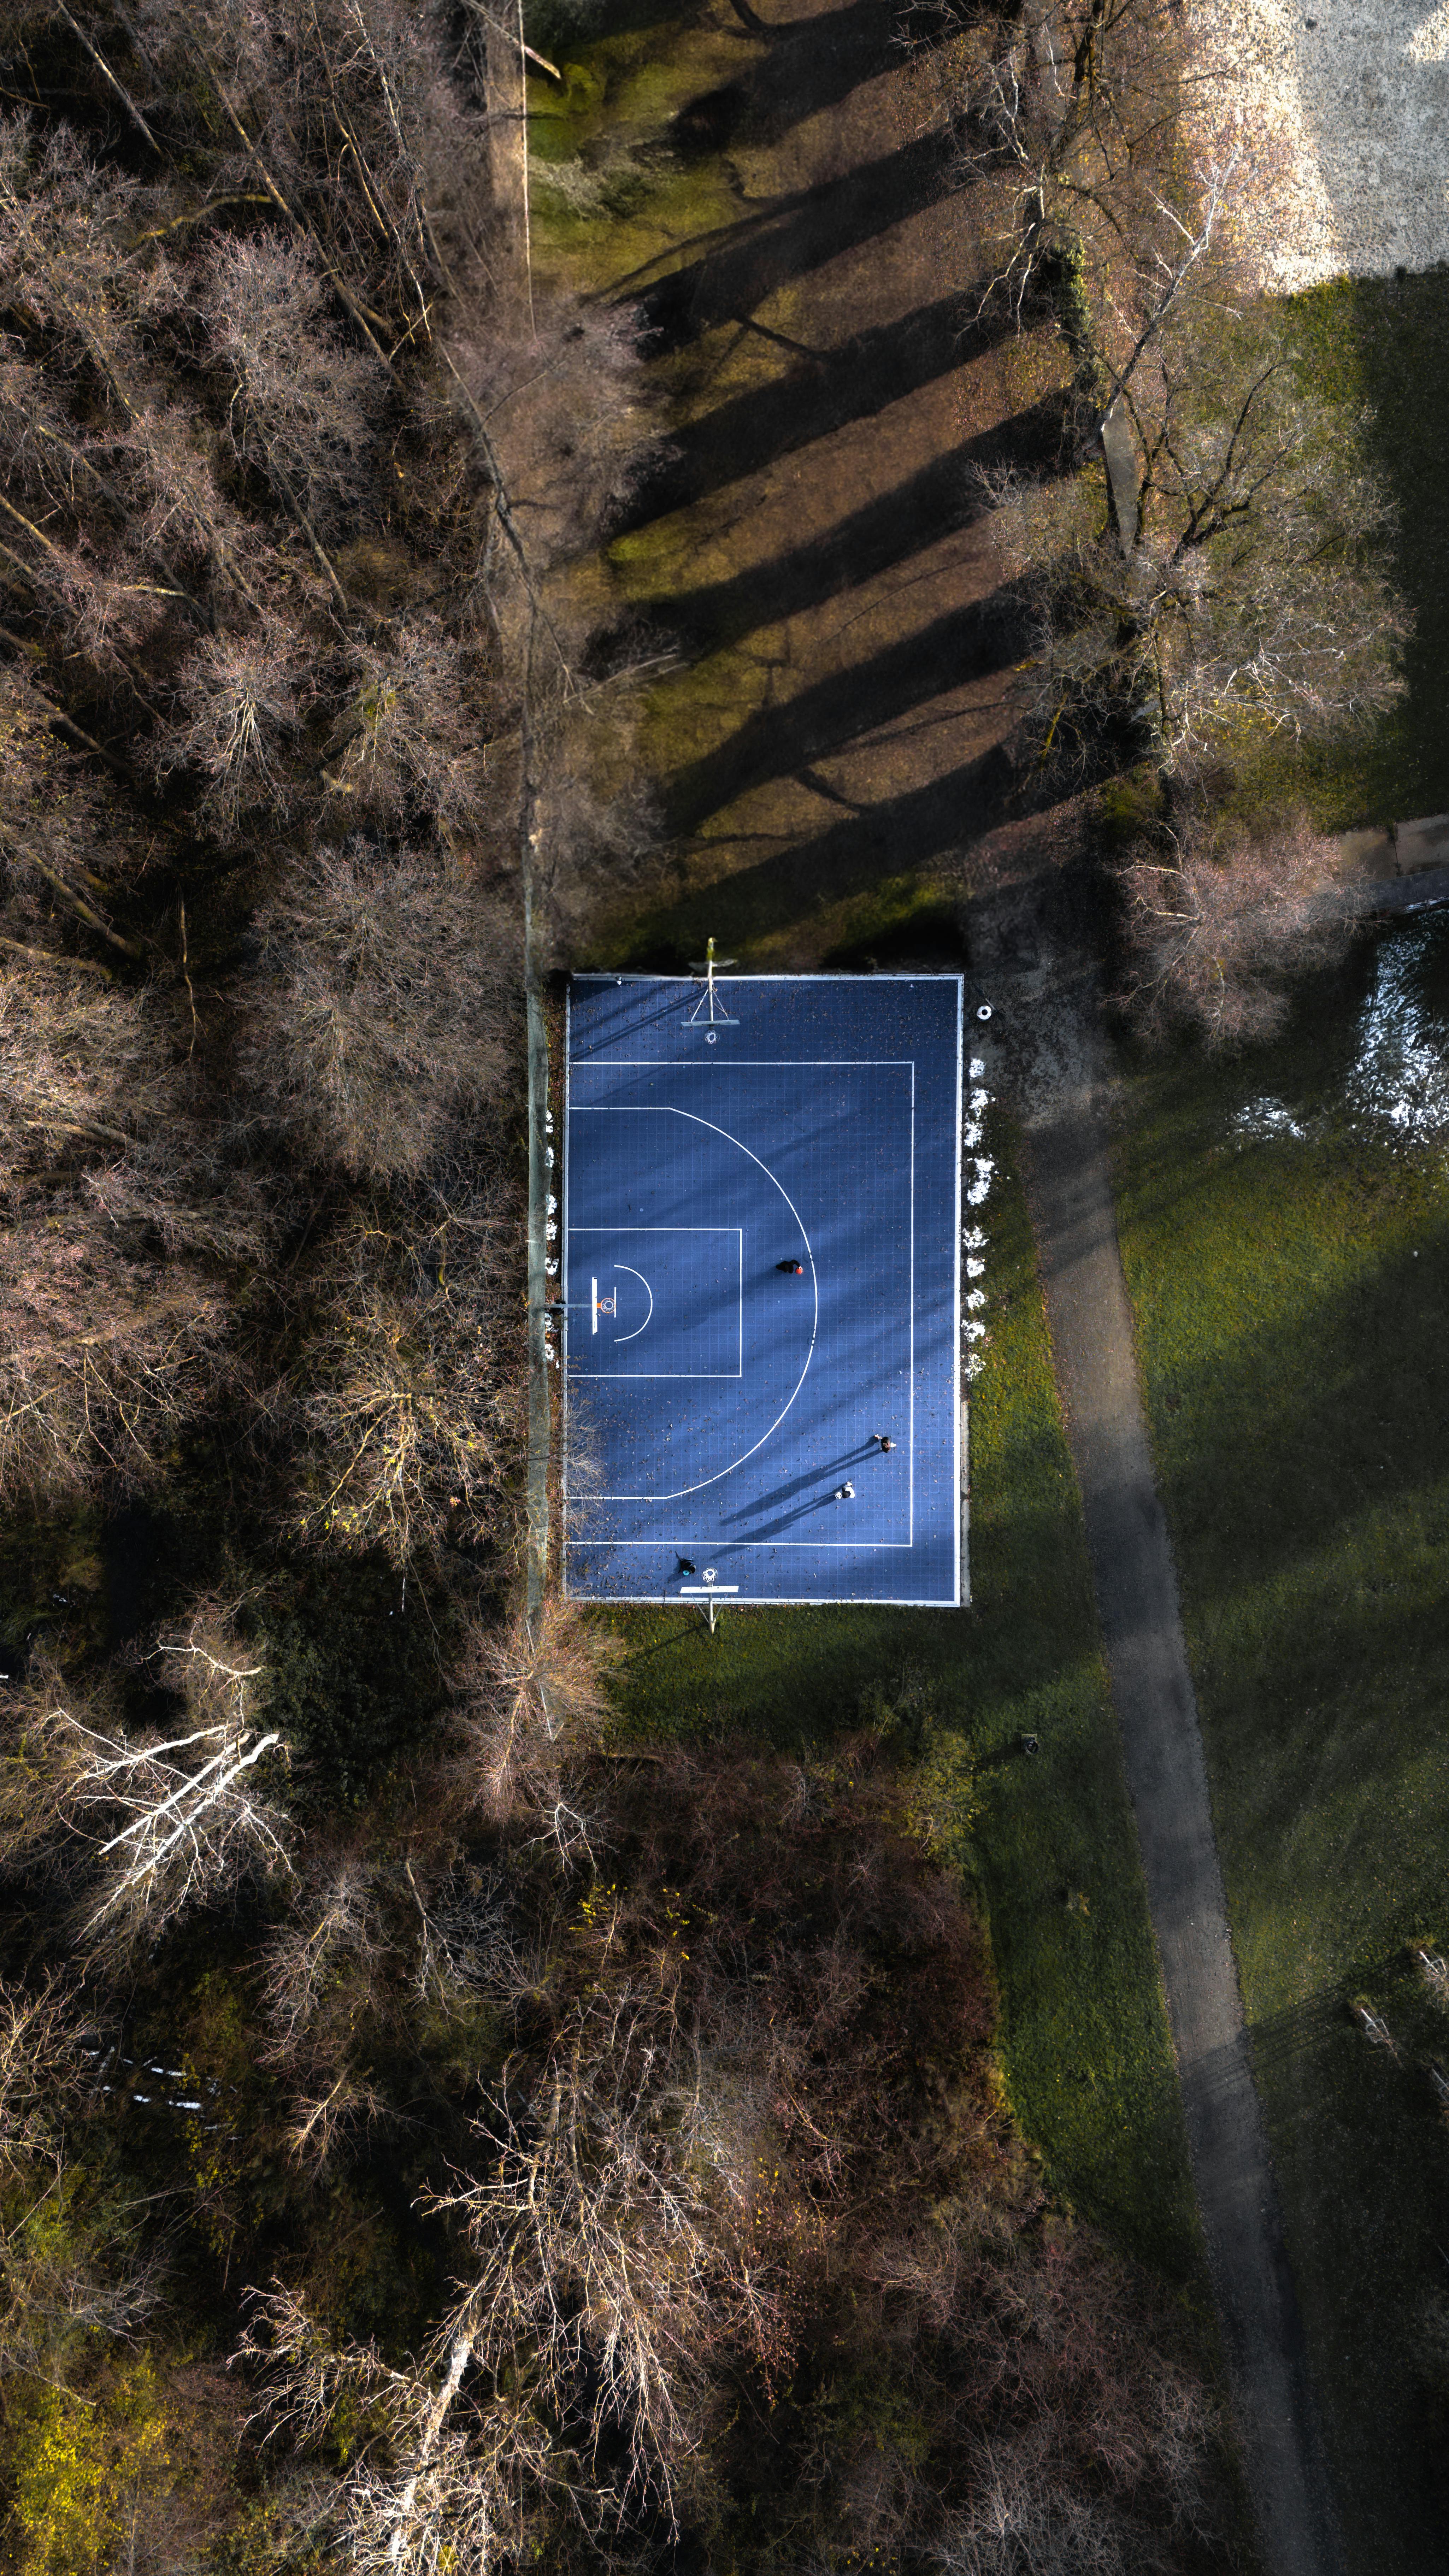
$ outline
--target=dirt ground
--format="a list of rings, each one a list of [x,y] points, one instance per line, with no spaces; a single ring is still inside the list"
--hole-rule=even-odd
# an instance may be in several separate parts
[[[990,884],[1034,870],[1062,839],[1033,828],[1004,748],[1012,730],[1012,667],[1024,640],[1005,606],[974,468],[1055,457],[1068,360],[1053,327],[1023,332],[980,315],[982,259],[933,64],[904,54],[883,0],[809,9],[764,28],[754,9],[716,0],[665,39],[667,80],[645,89],[635,61],[603,60],[610,148],[657,167],[660,153],[704,178],[701,233],[680,227],[677,187],[617,227],[619,261],[600,291],[636,295],[668,406],[673,450],[650,475],[609,551],[608,581],[636,618],[641,651],[671,655],[674,666],[650,690],[636,753],[659,784],[663,845],[650,881],[580,931],[592,959],[669,965],[699,953],[707,932],[753,965],[795,969],[910,941],[931,911],[938,929]]]

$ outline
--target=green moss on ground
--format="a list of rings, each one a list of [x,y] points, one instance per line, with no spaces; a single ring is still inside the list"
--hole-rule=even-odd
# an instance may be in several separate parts
[[[1416,2344],[1449,2239],[1449,2144],[1416,2036],[1422,2016],[1406,1945],[1419,1938],[1449,1943],[1449,1629],[1442,1606],[1449,1521],[1449,1359],[1444,1336],[1449,1206],[1442,1137],[1415,1148],[1386,1112],[1415,1080],[1434,1097],[1433,1051],[1449,1056],[1449,929],[1423,925],[1382,942],[1376,1012],[1365,1029],[1373,956],[1310,995],[1285,1042],[1223,1065],[1187,1058],[1134,1073],[1119,1151],[1119,1223],[1159,1475],[1172,1528],[1240,1972],[1294,2265],[1357,2571],[1440,2569],[1443,2532],[1434,2474]],[[1364,1995],[1402,2036],[1401,2061],[1367,2043],[1349,2007]],[[1420,1053],[1395,1083],[1394,994]],[[1378,1086],[1379,1115],[1354,1111]]]
[[[746,1728],[783,1747],[818,1747],[859,1725],[875,1698],[899,1699],[903,1673],[930,1694],[943,1741],[954,1734],[970,1745],[959,1794],[982,1800],[971,1844],[1002,1994],[1001,2058],[1011,2104],[1056,2189],[1121,2245],[1181,2285],[1199,2283],[1199,2244],[1178,2098],[1136,1841],[1096,1632],[1080,1507],[1053,1382],[1044,1313],[1024,1201],[1008,1172],[987,1210],[991,1343],[972,1407],[973,1509],[970,1561],[974,1607],[959,1613],[833,1608],[726,1613],[712,1639],[699,1616],[671,1607],[614,1614],[629,1655],[622,1675],[628,1733],[654,1745]],[[1012,1150],[1009,1134],[993,1144],[1004,1167]],[[1026,1733],[1040,1742],[1034,1759],[1020,1750]]]

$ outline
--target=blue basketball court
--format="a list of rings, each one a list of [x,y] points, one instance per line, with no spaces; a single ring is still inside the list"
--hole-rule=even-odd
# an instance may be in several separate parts
[[[959,1332],[961,981],[953,976],[574,978],[570,995],[562,1253],[566,1427],[566,1590],[581,1599],[957,1604],[960,1587]]]

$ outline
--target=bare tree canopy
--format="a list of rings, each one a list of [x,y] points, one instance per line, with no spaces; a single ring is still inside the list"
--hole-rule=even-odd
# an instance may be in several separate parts
[[[158,1680],[182,1701],[177,1725],[132,1730],[112,1707],[78,1699],[55,1669],[42,1668],[20,1693],[0,1781],[0,1817],[11,1862],[42,1856],[73,1894],[81,1950],[102,1956],[157,1938],[177,1915],[230,1889],[249,1873],[287,1868],[288,1824],[268,1791],[267,1757],[279,1753],[280,1736],[256,1722],[252,1705],[264,1668],[247,1660],[227,1607],[207,1599],[197,1604],[185,1629],[158,1642],[151,1659]]]
[[[1281,1029],[1289,1008],[1289,975],[1332,965],[1344,955],[1358,918],[1352,892],[1341,881],[1341,858],[1335,842],[1316,833],[1303,812],[1258,833],[1212,825],[1200,810],[1187,809],[1153,841],[1139,841],[1126,853],[1121,872],[1131,968],[1120,999],[1145,1033],[1160,1038],[1175,1028],[1191,1028],[1216,1046],[1264,1040]]]

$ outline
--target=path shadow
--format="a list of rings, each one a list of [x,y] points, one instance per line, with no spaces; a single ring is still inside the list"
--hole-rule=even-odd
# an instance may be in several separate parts
[[[673,433],[669,446],[616,523],[616,533],[627,533],[686,506],[922,389],[1013,335],[1015,320],[1005,312],[978,319],[979,292],[956,292],[884,324],[869,326],[822,352],[799,348],[799,363],[769,383],[733,397]]]
[[[628,280],[619,281],[614,292],[634,305],[642,328],[656,355],[682,347],[728,320],[746,317],[788,283],[882,233],[965,184],[966,174],[945,131],[932,130],[832,181],[794,193],[722,234],[719,244],[661,278],[630,291]]]
[[[957,607],[843,671],[832,673],[778,704],[759,708],[719,747],[676,773],[667,790],[670,828],[687,833],[744,794],[780,776],[792,776],[938,696],[1009,668],[1020,647],[1015,592],[1003,585],[983,599]]]
[[[984,504],[973,472],[1010,460],[1048,466],[1060,447],[1063,398],[1053,396],[937,456],[911,476],[839,520],[818,537],[725,580],[673,597],[640,602],[641,613],[691,651],[708,652],[857,588],[980,518]]]

